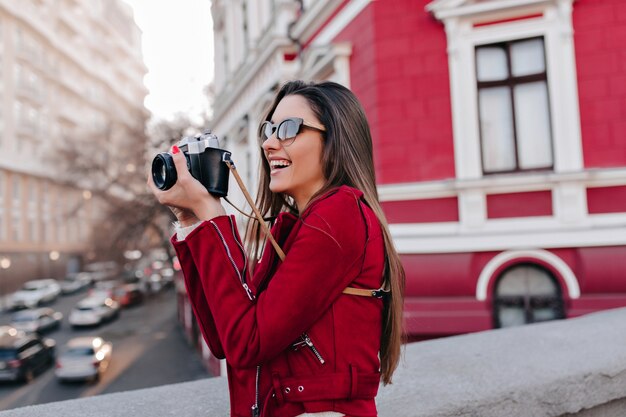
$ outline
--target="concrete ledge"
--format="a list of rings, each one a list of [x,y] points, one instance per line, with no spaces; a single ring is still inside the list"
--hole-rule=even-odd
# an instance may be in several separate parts
[[[500,417],[504,416],[527,417],[572,416],[583,417],[626,417],[626,309],[617,309],[573,319],[453,337],[407,345],[404,359],[392,385],[382,388],[378,397],[379,415],[383,417],[449,417]],[[225,377],[40,405],[1,412],[0,417],[44,417],[53,416],[76,417],[125,416],[174,416],[199,417],[228,415],[228,395]]]

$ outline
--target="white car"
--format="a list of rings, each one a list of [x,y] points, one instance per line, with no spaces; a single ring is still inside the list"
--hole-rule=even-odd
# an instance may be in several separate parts
[[[21,330],[27,332],[35,332],[42,333],[46,331],[59,328],[63,317],[63,314],[50,308],[40,308],[32,310],[24,310],[14,314],[12,317],[12,321],[11,325],[18,330]]]
[[[60,284],[54,279],[41,279],[26,282],[21,289],[10,296],[8,302],[8,307],[12,309],[25,308],[34,308],[44,303],[56,300],[61,292]]]
[[[59,381],[70,380],[98,380],[101,374],[106,371],[111,360],[112,346],[110,342],[106,342],[100,337],[79,337],[69,340],[62,354],[57,358],[56,365],[55,374]]]
[[[89,297],[82,300],[73,308],[69,316],[68,320],[71,326],[75,327],[86,326],[95,326],[111,320],[115,318],[119,315],[119,303],[111,298],[109,298],[94,296],[96,297]]]
[[[61,290],[62,294],[66,295],[75,293],[91,285],[92,281],[91,274],[83,272],[76,274],[72,275],[68,275],[64,280],[60,282]]]

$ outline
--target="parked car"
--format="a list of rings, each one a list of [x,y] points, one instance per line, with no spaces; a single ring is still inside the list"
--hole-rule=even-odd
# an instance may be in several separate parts
[[[106,297],[115,299],[117,302],[116,293],[117,289],[121,287],[122,283],[116,280],[105,280],[103,281],[99,281],[94,284],[93,288],[90,289],[88,293],[90,297]]]
[[[12,309],[25,308],[34,308],[44,303],[56,300],[61,292],[60,284],[54,279],[41,279],[26,282],[21,289],[10,296],[8,300],[8,307]]]
[[[163,278],[164,286],[172,286],[174,283],[174,269],[170,267],[166,267],[162,269],[161,268],[160,274]]]
[[[162,290],[165,284],[163,277],[162,278],[161,274],[155,272],[144,278],[145,285],[148,290],[153,293],[156,293]]]
[[[112,344],[104,341],[101,337],[79,337],[69,340],[64,351],[58,358],[56,362],[55,374],[59,381],[72,380],[98,380],[101,374],[106,371],[111,360],[112,348]]]
[[[78,303],[72,310],[69,316],[68,321],[72,327],[91,326],[96,326],[116,318],[119,314],[119,303],[111,298],[107,297],[92,296],[79,301]]]
[[[34,378],[36,374],[44,370],[54,363],[55,355],[55,341],[51,339],[43,339],[34,333],[26,333],[9,326],[0,326],[0,380],[11,381],[19,381],[28,382]]]
[[[36,332],[40,333],[59,328],[63,317],[63,314],[52,309],[47,307],[30,310],[24,310],[14,314],[11,320],[12,321],[11,325],[18,330],[29,332]]]
[[[61,289],[61,293],[64,295],[68,295],[76,293],[85,287],[78,281],[73,280],[69,279],[64,280],[60,282]]]
[[[114,295],[114,299],[118,301],[121,307],[128,307],[138,305],[143,302],[143,293],[141,290],[139,285],[135,284],[126,284],[116,288]]]
[[[68,275],[64,280],[60,282],[61,289],[61,293],[65,295],[73,294],[82,290],[92,284],[92,279],[91,274],[87,273],[77,273],[79,274]]]
[[[90,286],[95,280],[92,272],[88,272],[84,271],[82,272],[77,272],[73,278],[77,280],[86,282]]]
[[[85,270],[90,273],[92,278],[94,282],[111,279],[115,277],[120,269],[119,265],[113,261],[107,261],[103,262],[97,262],[85,265]]]

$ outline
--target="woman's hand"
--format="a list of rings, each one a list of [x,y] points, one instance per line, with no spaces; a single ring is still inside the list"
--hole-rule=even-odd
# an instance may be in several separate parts
[[[170,207],[182,226],[188,226],[200,220],[208,220],[226,213],[218,198],[211,195],[202,184],[191,175],[187,168],[186,162],[185,158],[176,145],[173,145],[171,152],[177,173],[177,182],[169,189],[164,191],[159,189],[155,186],[151,175],[148,176],[148,185],[155,196],[160,203]]]
[[[185,227],[190,226],[199,222],[200,221],[196,216],[192,210],[170,206],[169,207],[170,209],[177,219],[177,220],[181,227]]]

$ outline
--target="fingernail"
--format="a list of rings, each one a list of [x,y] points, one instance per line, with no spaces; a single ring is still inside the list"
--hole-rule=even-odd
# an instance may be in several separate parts
[[[171,149],[171,153],[174,154],[178,154],[180,150],[178,146],[174,145],[173,145]]]

